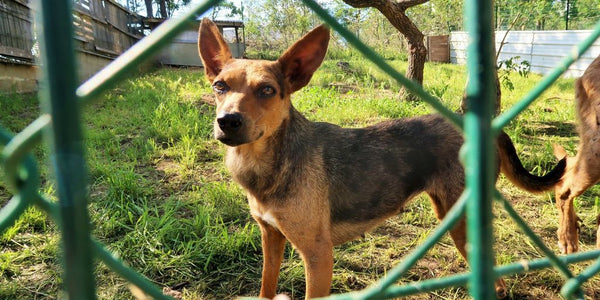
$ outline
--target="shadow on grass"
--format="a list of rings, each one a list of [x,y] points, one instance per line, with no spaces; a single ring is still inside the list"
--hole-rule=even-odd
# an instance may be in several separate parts
[[[575,123],[568,123],[556,121],[544,122],[533,121],[525,124],[524,129],[524,133],[528,135],[533,135],[538,136],[542,135],[562,137],[566,138],[573,137],[577,135],[577,128]]]

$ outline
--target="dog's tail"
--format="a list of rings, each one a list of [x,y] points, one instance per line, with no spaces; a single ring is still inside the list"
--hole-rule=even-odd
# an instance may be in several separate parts
[[[500,160],[500,170],[506,175],[509,180],[519,187],[527,191],[535,193],[550,190],[560,181],[565,171],[566,165],[566,159],[564,156],[550,172],[543,176],[537,176],[530,173],[523,166],[518,156],[515,148],[509,136],[505,133],[501,132],[497,139],[498,152]]]

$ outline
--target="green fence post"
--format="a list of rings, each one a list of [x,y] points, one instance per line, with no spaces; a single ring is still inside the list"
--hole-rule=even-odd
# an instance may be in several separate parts
[[[85,165],[83,154],[81,124],[78,101],[75,95],[76,81],[75,55],[73,44],[73,23],[71,11],[72,0],[60,0],[58,1],[38,1],[38,26],[40,33],[40,47],[42,70],[42,86],[40,97],[45,110],[51,115],[52,121],[51,130],[46,131],[51,153],[51,163],[53,168],[59,200],[63,257],[64,286],[70,299],[95,299],[95,285],[92,258],[89,218],[87,208],[87,187]]]
[[[493,284],[495,279],[493,271],[494,257],[492,245],[493,241],[492,218],[492,200],[494,188],[494,178],[495,168],[493,156],[495,152],[491,128],[491,122],[493,113],[495,92],[495,84],[493,74],[495,70],[492,34],[492,0],[467,0],[465,4],[465,11],[466,27],[469,34],[468,58],[467,66],[469,75],[466,93],[468,109],[464,117],[465,145],[467,153],[465,169],[466,175],[466,181],[471,197],[468,202],[467,211],[468,242],[467,247],[469,264],[472,270],[469,282],[469,290],[474,299],[488,300],[496,297]]]

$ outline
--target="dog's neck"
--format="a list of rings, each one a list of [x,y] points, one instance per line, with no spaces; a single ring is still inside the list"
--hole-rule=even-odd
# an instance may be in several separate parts
[[[255,142],[233,147],[228,147],[226,157],[226,165],[236,181],[257,198],[274,198],[281,197],[282,189],[281,185],[275,182],[284,179],[300,167],[309,147],[305,142],[312,140],[308,136],[311,132],[313,123],[308,120],[291,105],[289,117],[284,120],[276,132]],[[275,191],[273,187],[279,187]]]

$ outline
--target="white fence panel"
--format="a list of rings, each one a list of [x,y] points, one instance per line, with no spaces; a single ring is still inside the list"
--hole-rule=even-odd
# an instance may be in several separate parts
[[[515,61],[525,60],[529,61],[531,65],[531,71],[537,73],[546,74],[552,70],[556,65],[560,61],[571,52],[574,46],[578,44],[592,33],[588,30],[575,30],[571,31],[510,31],[506,37],[501,51],[499,56],[499,60],[505,60],[517,56],[521,57]],[[452,63],[459,64],[466,64],[466,52],[468,37],[467,32],[452,32],[450,36],[450,58]],[[577,77],[582,75],[584,71],[594,59],[600,55],[600,41],[596,41],[592,47],[582,55],[582,57],[576,62],[565,72],[563,76],[568,77]],[[498,49],[506,33],[505,31],[496,31],[496,49]]]

